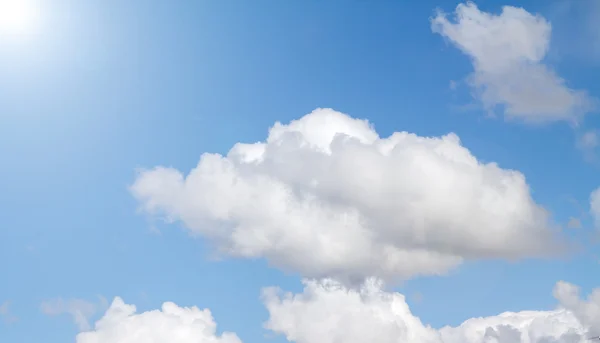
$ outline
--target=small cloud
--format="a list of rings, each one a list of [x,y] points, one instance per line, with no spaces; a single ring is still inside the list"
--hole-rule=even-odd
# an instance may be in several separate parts
[[[497,108],[503,109],[505,117],[518,119],[531,123],[542,123],[558,121],[565,121],[577,124],[584,115],[595,107],[596,100],[588,95],[586,91],[574,89],[549,66],[544,63],[549,47],[552,28],[549,21],[537,14],[532,14],[520,7],[504,6],[500,14],[495,14],[482,11],[472,2],[458,5],[451,17],[440,11],[431,21],[431,30],[442,36],[471,58],[474,71],[468,77],[466,81],[473,90],[476,98],[486,110],[493,111]]]
[[[573,229],[578,229],[582,227],[582,226],[581,222],[579,218],[571,217],[568,222],[567,225],[568,228]]]
[[[41,304],[40,310],[45,314],[51,316],[56,316],[66,314],[70,315],[80,331],[87,331],[91,329],[89,321],[90,319],[95,313],[108,307],[108,302],[104,297],[99,296],[98,304],[81,299],[69,299],[57,298],[45,301]]]
[[[18,319],[17,317],[11,314],[9,306],[10,306],[10,301],[6,301],[0,305],[0,318],[6,323],[13,323],[17,321]]]
[[[117,297],[113,301],[101,320],[97,322],[94,329],[87,332],[79,333],[74,340],[79,343],[103,343],[176,342],[201,342],[224,343],[243,343],[235,333],[217,329],[217,323],[210,310],[196,307],[181,307],[171,302],[165,302],[161,308],[145,312],[138,313],[135,305],[126,304],[121,298]]]

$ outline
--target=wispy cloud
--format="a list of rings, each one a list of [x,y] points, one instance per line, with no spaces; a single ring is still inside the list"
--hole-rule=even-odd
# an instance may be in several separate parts
[[[91,317],[99,311],[107,308],[108,304],[107,300],[103,297],[99,296],[97,302],[92,302],[81,299],[68,299],[58,298],[47,300],[42,303],[40,308],[43,313],[50,316],[56,316],[66,314],[70,315],[75,323],[81,331],[87,331],[91,329],[90,322]]]

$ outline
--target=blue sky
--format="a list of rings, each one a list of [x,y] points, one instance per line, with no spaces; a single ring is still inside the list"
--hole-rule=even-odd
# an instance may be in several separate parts
[[[475,158],[524,173],[534,201],[551,213],[553,222],[566,228],[563,236],[580,243],[581,249],[564,257],[545,259],[470,259],[442,276],[412,277],[387,289],[405,294],[413,314],[434,327],[455,326],[471,317],[492,316],[504,311],[551,310],[558,304],[551,291],[560,279],[580,286],[586,294],[597,286],[598,257],[590,240],[596,230],[590,212],[590,193],[599,186],[594,144],[583,147],[577,141],[600,126],[593,108],[575,125],[563,120],[533,124],[507,117],[500,108],[492,119],[465,80],[475,70],[471,58],[446,37],[432,31],[431,19],[438,8],[451,14],[459,2],[425,1],[245,1],[83,1],[38,1],[40,25],[34,36],[0,40],[0,239],[0,304],[7,304],[0,327],[0,342],[73,342],[80,329],[66,310],[75,298],[91,303],[88,320],[93,325],[116,295],[137,306],[139,312],[158,308],[165,301],[211,309],[220,330],[233,331],[245,342],[286,341],[261,327],[270,316],[260,297],[262,287],[278,286],[287,291],[302,292],[302,270],[278,268],[267,258],[225,258],[218,262],[210,258],[213,245],[205,236],[191,237],[185,222],[165,223],[138,210],[141,202],[129,191],[139,168],[172,167],[187,175],[205,152],[225,154],[237,143],[263,142],[275,121],[286,124],[319,108],[331,108],[355,118],[367,118],[382,138],[402,130],[426,137],[455,133]],[[586,91],[590,99],[600,97],[597,78],[599,36],[591,23],[599,12],[590,2],[530,1],[512,2],[482,0],[477,3],[479,10],[498,15],[505,4],[523,8],[531,14],[538,13],[552,24],[549,49],[541,62],[561,77],[569,88]],[[570,217],[581,220],[581,228],[566,229]],[[54,301],[56,315],[49,315],[42,304]]]

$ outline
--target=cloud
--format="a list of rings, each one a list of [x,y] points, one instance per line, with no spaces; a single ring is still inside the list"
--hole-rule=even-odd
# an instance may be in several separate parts
[[[582,299],[577,286],[561,281],[556,284],[553,293],[558,302],[557,309],[550,311],[538,311],[506,312],[495,316],[469,319],[456,327],[448,326],[438,329],[422,323],[420,319],[413,315],[402,294],[382,290],[383,282],[370,278],[359,288],[347,288],[341,283],[328,279],[318,281],[305,279],[303,292],[298,294],[286,293],[273,287],[263,289],[262,300],[270,316],[263,326],[272,332],[284,335],[288,341],[298,343],[359,343],[368,342],[391,343],[403,342],[428,343],[567,343],[583,342],[583,338],[598,334],[600,326],[600,289],[595,289],[587,299]],[[169,343],[242,343],[235,333],[228,332],[217,335],[217,326],[209,310],[196,307],[182,307],[170,302],[164,303],[160,309],[137,313],[135,306],[126,304],[121,298],[116,297],[102,318],[96,322],[92,330],[76,335],[76,343],[162,342]]]
[[[590,212],[594,221],[596,228],[600,228],[600,188],[598,188],[591,193],[590,198]]]
[[[349,289],[331,279],[323,281],[305,281],[305,289],[301,294],[282,293],[278,288],[268,288],[263,291],[263,300],[269,313],[269,318],[265,325],[267,329],[283,335],[290,341],[297,343],[332,343],[336,342],[357,343],[368,342],[391,343],[403,342],[426,343],[542,343],[560,342],[569,343],[581,342],[583,337],[597,333],[600,323],[599,318],[600,290],[596,290],[587,301],[581,300],[576,286],[563,282],[557,283],[554,293],[560,305],[555,311],[539,311],[507,312],[491,317],[469,319],[456,327],[447,326],[438,330],[422,323],[410,310],[403,295],[399,293],[383,291],[380,282],[370,280],[360,289]]]
[[[600,335],[600,288],[594,289],[587,299],[581,299],[580,290],[578,286],[563,281],[559,281],[556,285],[553,292],[555,298],[559,301],[561,306],[572,313],[588,332],[589,335],[596,336]]]
[[[498,106],[502,106],[506,117],[519,119],[531,123],[538,123],[564,120],[576,123],[587,112],[592,109],[595,100],[589,97],[586,92],[569,88],[564,80],[542,61],[550,48],[551,24],[539,15],[534,15],[521,8],[504,6],[501,13],[497,15],[480,11],[474,3],[468,2],[457,6],[452,19],[440,11],[431,21],[432,31],[443,36],[472,59],[474,71],[468,78],[468,82],[486,110],[492,111]]]
[[[119,343],[123,342],[134,343],[148,342],[163,343],[241,343],[240,339],[233,333],[226,332],[221,335],[216,335],[216,324],[209,309],[200,310],[196,307],[184,308],[170,302],[164,303],[161,310],[155,310],[136,314],[136,306],[125,304],[123,299],[116,297],[103,317],[95,325],[94,330],[77,334],[76,343]]]
[[[99,304],[80,299],[69,299],[57,298],[45,301],[41,304],[40,309],[43,313],[50,316],[54,316],[66,314],[70,315],[75,323],[82,332],[90,329],[89,319],[98,311],[105,307],[106,300],[100,296]]]
[[[444,273],[467,259],[494,258],[513,259],[551,254],[557,250],[556,232],[549,227],[547,212],[532,200],[525,178],[519,171],[503,169],[494,163],[484,163],[477,160],[453,133],[439,137],[422,137],[406,132],[397,132],[386,138],[381,138],[368,121],[353,118],[330,109],[319,109],[286,125],[277,122],[270,130],[266,141],[253,144],[237,143],[226,156],[208,153],[202,155],[198,164],[187,176],[174,168],[158,167],[140,172],[130,189],[145,213],[164,216],[168,221],[181,221],[190,232],[211,239],[221,253],[244,258],[264,257],[273,265],[314,278],[329,277],[354,283],[373,275],[389,281],[398,281],[412,276]]]

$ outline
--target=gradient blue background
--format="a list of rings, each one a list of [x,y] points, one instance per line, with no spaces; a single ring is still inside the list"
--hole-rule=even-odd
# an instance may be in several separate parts
[[[39,311],[40,302],[53,297],[95,299],[98,294],[110,299],[118,295],[142,310],[157,308],[164,301],[210,308],[221,330],[234,331],[247,343],[284,339],[266,339],[261,324],[268,316],[259,299],[261,286],[277,285],[287,290],[301,290],[300,277],[270,269],[264,261],[231,260],[211,262],[201,240],[191,239],[179,226],[154,223],[136,213],[136,204],[126,189],[134,178],[136,168],[166,165],[187,171],[196,164],[202,152],[225,152],[235,143],[263,140],[273,122],[296,119],[318,107],[329,107],[371,121],[381,135],[404,130],[423,135],[439,135],[454,131],[478,158],[522,171],[526,175],[536,201],[547,207],[561,224],[587,210],[589,193],[599,185],[597,167],[585,161],[574,141],[583,128],[597,128],[599,120],[591,115],[579,130],[560,123],[536,127],[485,117],[484,112],[468,105],[473,102],[466,87],[450,90],[450,80],[459,81],[473,70],[469,59],[430,30],[429,20],[437,7],[452,12],[458,1],[371,1],[361,0],[255,1],[43,0],[43,32],[33,40],[0,45],[0,301],[11,300],[11,312],[20,319],[12,324],[0,322],[0,342],[73,342],[77,329],[68,316],[50,318]],[[583,286],[585,291],[597,286],[598,260],[592,249],[564,260],[468,263],[446,277],[411,280],[400,288],[420,319],[437,327],[508,310],[547,309],[555,305],[551,292],[555,281],[563,279]],[[573,36],[581,24],[584,7],[567,15],[557,10],[561,2],[534,0],[510,3],[544,15],[553,23],[553,41],[547,62],[573,85],[599,97],[596,53],[574,42]],[[477,3],[482,10],[498,12],[503,2],[482,0]],[[569,234],[584,240],[590,232],[590,220],[583,215],[584,228]]]

